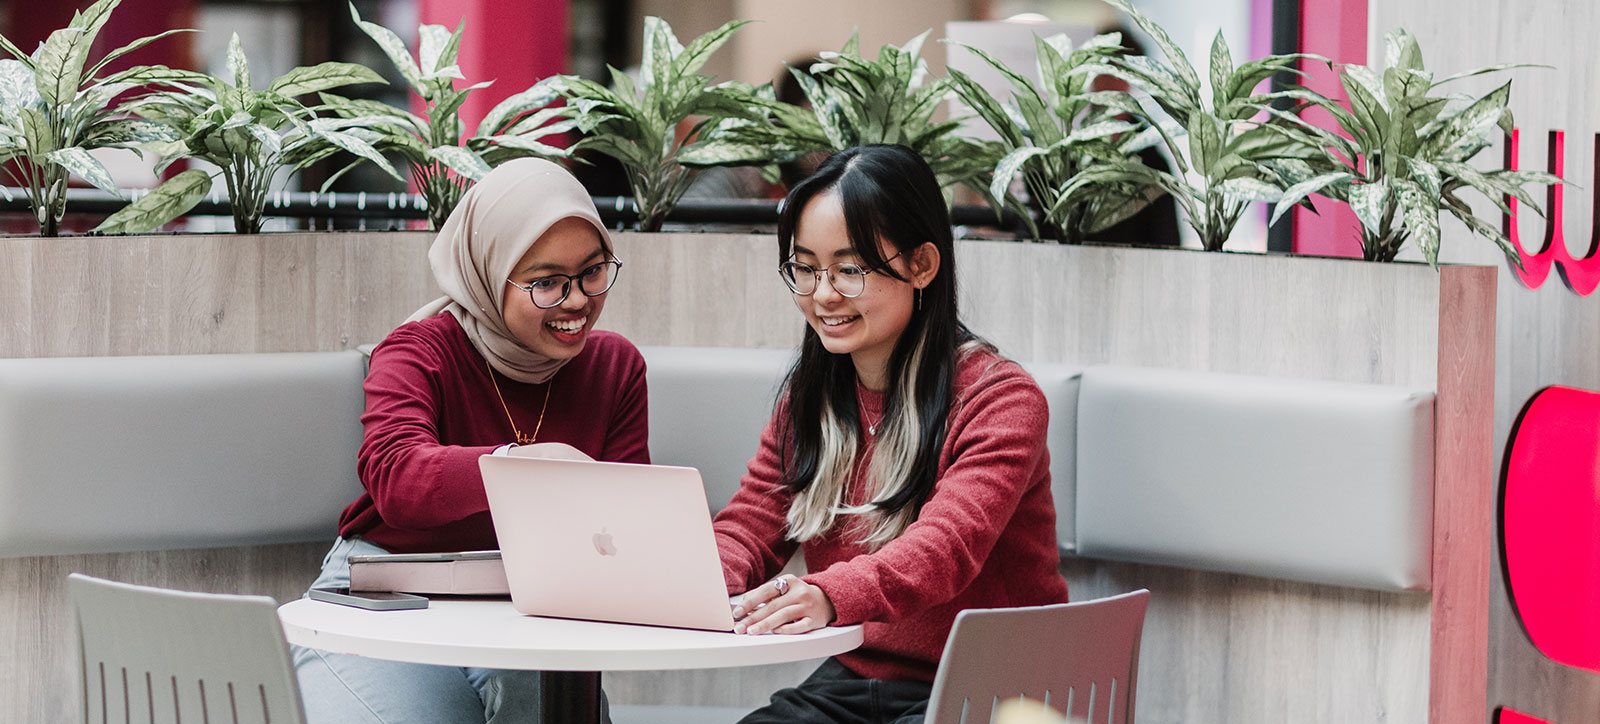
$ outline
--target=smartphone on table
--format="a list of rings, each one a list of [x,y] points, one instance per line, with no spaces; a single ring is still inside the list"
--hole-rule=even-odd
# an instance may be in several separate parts
[[[384,591],[352,591],[348,588],[312,588],[308,594],[311,599],[372,610],[398,610],[427,609],[429,602],[427,598],[410,594]]]

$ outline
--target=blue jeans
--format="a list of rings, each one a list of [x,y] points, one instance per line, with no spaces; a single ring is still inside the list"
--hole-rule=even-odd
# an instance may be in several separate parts
[[[309,724],[540,724],[540,672],[451,667],[408,663],[329,653],[293,645],[292,655]],[[311,587],[348,587],[349,556],[386,553],[382,548],[358,538],[338,539],[324,560],[321,573]],[[602,721],[610,722],[607,701],[601,692]]]

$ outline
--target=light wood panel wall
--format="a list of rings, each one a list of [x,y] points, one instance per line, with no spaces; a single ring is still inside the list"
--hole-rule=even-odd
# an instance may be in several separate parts
[[[1587,0],[1396,0],[1373,4],[1370,22],[1377,36],[1394,27],[1406,27],[1418,40],[1428,63],[1439,77],[1493,64],[1513,62],[1549,65],[1466,81],[1446,88],[1480,94],[1512,79],[1511,105],[1521,134],[1521,168],[1545,170],[1548,131],[1566,130],[1566,178],[1575,184],[1566,190],[1564,235],[1574,256],[1588,252],[1595,218],[1594,193],[1600,180],[1593,163],[1595,134],[1600,131],[1600,65],[1595,64],[1594,31],[1600,24],[1600,4]],[[1580,298],[1565,287],[1555,270],[1540,289],[1528,289],[1508,270],[1499,252],[1452,220],[1444,226],[1443,257],[1449,260],[1500,266],[1497,312],[1495,416],[1496,473],[1518,412],[1536,391],[1553,383],[1600,391],[1600,294]],[[1562,724],[1600,723],[1600,675],[1555,664],[1535,649],[1517,618],[1506,588],[1496,538],[1488,553],[1492,567],[1488,642],[1488,695],[1483,720],[1492,721],[1493,712],[1503,705]],[[1546,221],[1527,213],[1519,226],[1525,243],[1537,246],[1543,242]],[[1488,169],[1499,163],[1503,153],[1497,148],[1484,152],[1479,164]],[[1483,201],[1475,204],[1483,218],[1494,219],[1497,212]],[[1370,56],[1381,60],[1381,49]]]
[[[972,327],[1018,359],[1072,363],[1111,363],[1431,387],[1438,383],[1440,276],[1426,267],[1240,254],[972,242],[957,251],[964,313]],[[425,264],[426,233],[137,239],[0,240],[0,348],[8,357],[339,349],[379,339],[402,317],[435,294]],[[1076,600],[1147,586],[1155,592],[1141,661],[1140,720],[1157,722],[1424,721],[1428,708],[1430,596],[1386,594],[1174,569],[1073,560],[1063,566]],[[618,234],[615,245],[626,266],[600,323],[642,344],[792,347],[803,323],[777,278],[775,242],[768,236]],[[0,663],[0,720],[51,722],[68,709],[28,703],[43,696],[71,701],[61,580],[70,569],[197,590],[252,590],[293,597],[313,578],[323,543],[303,546],[60,558],[0,559],[0,590],[15,590]],[[608,675],[606,687],[615,702],[758,706],[773,689],[799,680],[811,663],[744,670]],[[231,579],[193,562],[191,556],[240,573]],[[116,302],[85,290],[131,289]]]
[[[132,237],[0,238],[0,357],[44,357],[339,350],[381,340],[399,321],[438,293],[425,258],[432,234],[427,232],[279,234],[246,237],[223,235]]]

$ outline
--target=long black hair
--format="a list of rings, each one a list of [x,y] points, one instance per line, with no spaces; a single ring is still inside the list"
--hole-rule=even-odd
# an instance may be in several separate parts
[[[953,383],[961,349],[979,340],[958,320],[955,257],[948,211],[936,177],[920,155],[901,145],[864,145],[837,152],[788,194],[778,224],[779,264],[792,258],[797,225],[805,208],[823,193],[836,193],[842,206],[850,246],[866,268],[902,281],[910,281],[890,266],[879,249],[880,238],[909,259],[924,243],[932,243],[940,254],[937,274],[924,289],[888,361],[888,387],[868,475],[873,497],[867,505],[853,508],[844,505],[844,489],[853,473],[860,431],[855,369],[848,355],[828,353],[814,329],[806,328],[800,354],[787,379],[787,436],[792,445],[785,466],[784,484],[796,495],[788,517],[790,538],[804,541],[831,528],[837,514],[864,514],[876,518],[865,522],[864,541],[875,547],[898,535],[914,519],[934,488],[953,397]]]

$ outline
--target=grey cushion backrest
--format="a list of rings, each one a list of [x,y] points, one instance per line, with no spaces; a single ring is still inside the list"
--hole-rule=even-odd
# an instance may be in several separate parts
[[[364,356],[353,351],[319,353],[26,359],[0,359],[0,556],[46,555],[277,543],[332,538],[339,511],[361,492],[354,465],[362,431]]]
[[[1050,418],[1047,434],[1053,497],[1057,513],[1058,544],[1063,551],[1075,550],[1076,461],[1078,401],[1082,367],[1070,365],[1026,362],[1021,364],[1036,380],[1047,400]]]
[[[721,510],[736,491],[750,459],[756,454],[761,432],[771,416],[780,386],[794,358],[792,350],[648,346],[640,348],[647,365],[650,447],[652,463],[689,466],[700,470],[712,510]]]
[[[1433,476],[1433,392],[1421,389],[1097,365],[1084,371],[1078,413],[1077,552],[1083,556],[1386,590],[1425,590],[1429,587]]]

